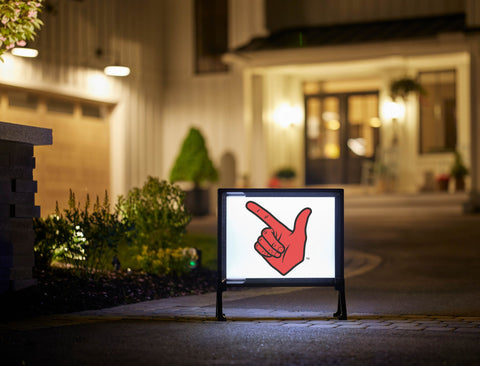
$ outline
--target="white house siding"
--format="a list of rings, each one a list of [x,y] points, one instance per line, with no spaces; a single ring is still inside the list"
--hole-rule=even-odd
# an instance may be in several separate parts
[[[194,57],[193,0],[167,0],[162,3],[164,14],[169,14],[164,19],[164,74],[163,85],[164,97],[162,153],[163,159],[162,176],[168,177],[183,140],[186,136],[190,127],[197,127],[203,132],[209,152],[214,164],[218,167],[223,154],[230,152],[235,156],[237,163],[237,180],[246,171],[244,122],[243,117],[243,101],[242,74],[234,68],[227,72],[208,74],[194,74]]]
[[[264,0],[229,0],[228,4],[229,10],[229,48],[232,49],[243,45],[249,42],[252,38],[257,37],[264,36],[268,34],[265,23],[265,8]]]
[[[111,118],[111,190],[114,195],[126,192],[130,187],[142,184],[147,175],[160,175],[162,167],[161,150],[161,133],[162,93],[161,89],[162,67],[162,28],[159,21],[161,14],[161,2],[150,0],[137,1],[133,0],[85,0],[81,2],[71,1],[55,1],[56,13],[43,12],[42,17],[45,24],[33,46],[39,49],[39,58],[32,60],[23,60],[13,57],[8,58],[8,63],[0,65],[0,83],[18,86],[41,92],[48,92],[63,96],[115,104]],[[103,75],[103,67],[116,61],[131,67],[131,74],[123,80]],[[97,57],[95,52],[100,47],[103,51],[102,57]]]

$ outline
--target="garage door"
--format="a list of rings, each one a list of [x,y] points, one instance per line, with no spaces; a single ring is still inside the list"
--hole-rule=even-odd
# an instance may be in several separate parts
[[[109,112],[112,106],[94,102],[48,94],[15,89],[6,88],[0,90],[1,95],[0,104],[0,121],[53,129],[53,145],[35,147],[36,167],[34,171],[34,179],[38,184],[38,191],[36,195],[36,205],[41,206],[41,215],[46,216],[55,212],[56,201],[61,209],[67,207],[70,188],[84,205],[87,192],[93,201],[98,194],[103,199],[106,190],[110,190],[110,159]]]

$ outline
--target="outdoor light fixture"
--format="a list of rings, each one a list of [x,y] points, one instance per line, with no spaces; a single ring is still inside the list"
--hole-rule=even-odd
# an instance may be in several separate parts
[[[11,50],[12,55],[20,57],[34,58],[38,56],[38,50],[31,48],[19,47],[21,48],[16,47]]]
[[[130,75],[130,68],[126,66],[122,66],[118,61],[119,60],[118,56],[114,56],[111,52],[106,53],[104,49],[100,47],[95,49],[95,55],[104,66],[105,64],[109,65],[104,68],[104,74],[108,76],[123,77]]]
[[[391,119],[398,119],[404,116],[405,112],[405,107],[401,104],[396,102],[390,101],[391,102],[386,102],[383,106],[383,113],[386,118]]]
[[[201,267],[201,256],[202,258],[201,250],[196,248],[188,248],[187,252],[190,258],[188,262],[188,269],[193,270]]]
[[[291,126],[300,125],[302,118],[302,109],[298,106],[292,106],[286,103],[282,103],[275,110],[273,114],[273,120],[281,126],[285,128]]]
[[[113,76],[124,77],[129,75],[130,73],[130,68],[125,66],[120,66],[116,65],[118,66],[108,66],[104,68],[104,73],[109,76]]]

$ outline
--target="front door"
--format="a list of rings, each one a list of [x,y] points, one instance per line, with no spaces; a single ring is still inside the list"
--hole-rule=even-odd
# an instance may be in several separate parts
[[[305,97],[306,121],[305,125],[306,169],[306,185],[325,184],[357,184],[361,183],[362,167],[366,161],[374,159],[375,150],[379,143],[378,92],[371,92],[311,95]]]

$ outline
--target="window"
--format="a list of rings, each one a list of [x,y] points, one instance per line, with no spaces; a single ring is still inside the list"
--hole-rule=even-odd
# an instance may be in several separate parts
[[[82,115],[83,117],[104,118],[106,117],[106,108],[99,105],[87,103],[82,103],[81,105]]]
[[[22,91],[17,91],[10,90],[8,93],[8,100],[9,106],[24,108],[35,110],[38,104],[38,97],[28,92]]]
[[[227,71],[228,67],[221,60],[221,56],[228,50],[228,11],[227,0],[195,0],[195,42],[196,46],[195,53],[195,63],[196,73],[219,72]]]
[[[57,99],[51,99],[47,100],[47,111],[52,112],[67,114],[73,115],[74,111],[74,103],[69,101]]]
[[[420,153],[450,152],[455,150],[457,137],[456,118],[456,74],[454,70],[446,70],[448,71],[424,72],[419,74],[419,81],[426,92],[420,96]]]

